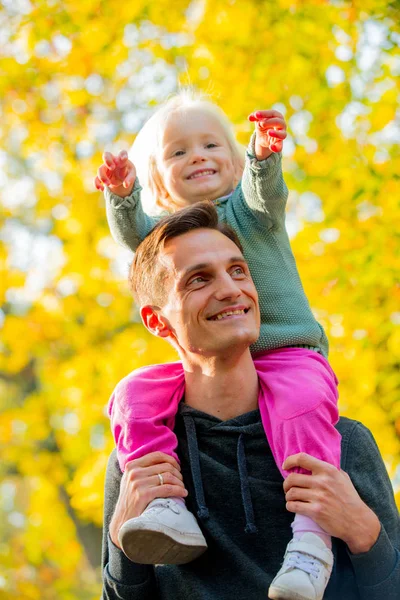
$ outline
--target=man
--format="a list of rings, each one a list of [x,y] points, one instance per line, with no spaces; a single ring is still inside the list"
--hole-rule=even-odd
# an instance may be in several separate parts
[[[270,583],[278,569],[290,537],[291,512],[307,515],[334,538],[334,570],[324,596],[325,600],[395,600],[400,598],[400,522],[387,472],[371,435],[361,424],[342,418],[337,428],[342,436],[342,466],[350,475],[308,455],[297,455],[288,459],[285,468],[301,467],[311,471],[312,475],[290,474],[283,485],[263,429],[258,408],[258,377],[248,348],[258,336],[259,320],[257,294],[234,232],[218,225],[215,209],[203,205],[191,207],[170,216],[168,220],[183,219],[188,226],[161,245],[153,268],[162,275],[146,282],[149,298],[156,297],[161,285],[163,300],[142,306],[141,313],[146,327],[156,335],[167,338],[177,347],[185,367],[185,397],[175,424],[181,466],[169,456],[156,453],[130,462],[122,478],[114,456],[110,462],[106,483],[103,599],[141,600],[227,600],[235,597],[256,600],[266,599]],[[118,531],[124,522],[141,514],[150,501],[158,497],[186,497],[189,510],[197,513],[209,549],[201,557],[188,564],[148,566],[136,564],[128,560],[119,548]],[[224,308],[229,309],[230,317],[223,325],[211,317]],[[157,239],[160,223],[150,235]],[[159,472],[168,483],[157,482]]]

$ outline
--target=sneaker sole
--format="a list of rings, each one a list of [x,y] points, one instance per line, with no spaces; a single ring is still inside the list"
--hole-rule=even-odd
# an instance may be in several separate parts
[[[297,593],[296,592],[275,587],[270,587],[268,593],[268,598],[272,600],[310,600],[310,598]]]
[[[144,529],[137,529],[127,528],[120,531],[119,541],[124,553],[131,561],[141,564],[185,564],[192,561],[197,558],[207,550],[207,545],[204,539],[199,536],[195,536],[192,543],[187,543],[187,536],[180,536],[178,532],[172,531],[169,534],[164,531]]]

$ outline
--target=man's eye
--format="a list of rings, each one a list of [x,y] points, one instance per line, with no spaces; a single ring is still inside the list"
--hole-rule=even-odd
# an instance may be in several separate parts
[[[236,276],[239,275],[244,275],[245,273],[244,269],[241,267],[235,267],[232,272],[232,274]]]
[[[203,283],[205,280],[206,279],[202,276],[198,276],[192,279],[191,279],[189,283],[192,284]]]

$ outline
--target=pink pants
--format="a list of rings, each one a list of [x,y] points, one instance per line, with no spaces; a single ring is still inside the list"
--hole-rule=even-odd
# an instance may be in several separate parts
[[[337,380],[327,360],[315,351],[302,348],[283,348],[264,353],[253,358],[259,380],[259,408],[266,436],[278,467],[285,478],[289,474],[282,469],[283,461],[290,455],[303,451],[340,468],[340,435],[333,426],[338,422],[337,394]],[[173,430],[178,406],[184,394],[185,380],[181,362],[177,362],[141,368],[128,375],[117,386],[110,400],[109,411],[120,467],[124,471],[126,463],[154,451],[161,451],[178,458],[176,454],[177,440]]]

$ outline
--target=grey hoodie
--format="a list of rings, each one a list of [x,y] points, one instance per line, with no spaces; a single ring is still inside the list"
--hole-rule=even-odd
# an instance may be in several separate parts
[[[108,535],[108,526],[118,497],[121,474],[115,452],[111,455],[106,478],[103,554],[104,583],[102,600],[266,600],[269,585],[280,567],[291,532],[290,524],[294,515],[286,511],[281,476],[276,466],[265,436],[258,410],[224,421],[181,404],[175,428],[179,443],[178,451],[185,483],[189,493],[187,505],[197,516],[209,547],[206,553],[190,564],[179,566],[147,566],[134,564],[112,543]],[[341,540],[333,538],[334,569],[324,596],[324,600],[400,600],[400,521],[390,481],[378,449],[370,431],[358,422],[341,417],[337,427],[342,436],[342,468],[347,471],[360,495],[380,519],[382,527],[378,540],[369,552],[353,556]]]

